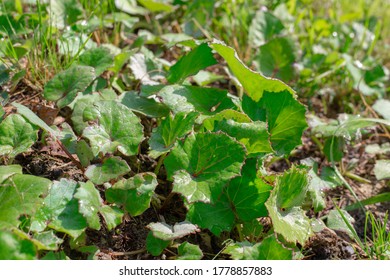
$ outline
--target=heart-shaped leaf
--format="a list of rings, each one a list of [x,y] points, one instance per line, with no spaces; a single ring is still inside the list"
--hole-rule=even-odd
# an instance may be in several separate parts
[[[256,159],[248,159],[243,167],[241,176],[232,179],[227,188],[227,194],[233,206],[238,218],[242,221],[248,222],[256,218],[268,216],[267,210],[264,204],[270,196],[271,186],[263,182],[257,175]]]
[[[81,65],[94,67],[96,76],[99,76],[113,64],[114,60],[113,55],[111,54],[109,49],[103,47],[99,47],[97,48],[93,48],[85,51],[80,55],[79,60],[79,64]]]
[[[167,171],[168,177],[174,181],[173,191],[178,192],[185,196],[188,202],[192,203],[197,201],[210,202],[217,198],[221,192],[224,185],[232,178],[240,174],[245,155],[245,150],[243,146],[230,137],[222,133],[199,133],[195,134],[190,134],[184,141],[179,143],[171,152],[164,162]]]
[[[46,195],[49,188],[52,183],[50,180],[43,178],[30,175],[20,174],[14,174],[3,181],[0,186],[0,229],[16,227],[22,222],[18,219],[23,215],[33,216],[43,202],[43,198],[42,197]],[[11,172],[13,173],[19,172],[15,170]],[[1,171],[4,167],[2,165],[0,169]],[[11,170],[7,170],[8,173]]]
[[[150,207],[150,203],[155,189],[157,185],[157,179],[155,173],[140,173],[127,180],[123,179],[115,184],[111,188],[107,189],[105,193],[107,201],[114,203],[118,205],[123,205],[125,210],[132,216],[136,216],[141,214]]]
[[[91,107],[87,107],[84,111],[84,118],[90,121],[95,120],[99,123],[86,127],[83,132],[83,136],[87,138],[90,142],[92,150],[95,156],[101,153],[113,153],[117,150],[123,154],[129,156],[137,154],[139,146],[144,138],[143,133],[143,127],[140,122],[140,119],[127,107],[115,101],[98,101]]]
[[[38,137],[37,135],[38,131],[37,128],[30,123],[26,121],[23,117],[17,114],[10,114],[5,120],[0,123],[0,156],[3,155],[13,158],[18,154],[26,151],[34,144]]]
[[[95,71],[93,67],[85,66],[74,66],[64,71],[59,73],[53,77],[50,81],[46,83],[43,93],[43,95],[47,100],[52,101],[57,101],[57,106],[61,108],[71,103],[75,98],[78,92],[84,91],[92,82],[96,78]]]
[[[225,231],[229,232],[233,228],[235,220],[235,216],[231,208],[230,202],[226,196],[227,195],[222,195],[219,200],[214,203],[208,203],[198,202],[191,204],[188,210],[187,217],[188,220],[202,228],[206,228],[210,230],[214,235],[218,236]]]
[[[266,121],[268,125],[268,130],[270,134],[270,140],[273,148],[278,155],[289,154],[297,145],[301,144],[301,139],[303,131],[306,129],[307,125],[305,117],[306,110],[304,106],[297,101],[288,91],[284,91],[275,93],[269,92],[264,92],[263,96],[259,102],[255,102],[249,98],[244,98],[243,103],[243,110],[254,120]]]
[[[98,185],[102,184],[109,181],[113,179],[117,179],[121,176],[125,175],[130,171],[130,167],[128,165],[125,160],[124,160],[119,157],[111,157],[104,160],[103,164],[98,164],[90,165],[85,172],[85,175],[94,183]]]
[[[82,214],[79,213],[79,205],[78,201],[74,196],[75,192],[77,191],[78,185],[74,180],[62,179],[59,181],[55,181],[49,191],[49,194],[45,197],[43,205],[37,212],[35,216],[33,217],[30,229],[37,232],[43,231],[47,226],[57,231],[66,233],[75,238],[81,235],[87,227],[86,221]]]

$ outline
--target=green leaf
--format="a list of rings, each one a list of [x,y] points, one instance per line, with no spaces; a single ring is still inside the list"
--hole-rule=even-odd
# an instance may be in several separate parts
[[[42,232],[34,234],[34,236],[32,240],[33,244],[37,246],[38,250],[54,250],[52,251],[58,250],[59,245],[63,242],[63,240],[55,235],[54,231],[50,230],[48,231]]]
[[[164,87],[156,94],[161,98],[163,103],[171,109],[175,114],[179,112],[184,112],[188,113],[193,111],[197,111],[205,115],[212,115],[226,109],[230,109],[235,107],[232,101],[227,95],[227,91],[211,88],[206,88],[190,86],[174,85]]]
[[[167,172],[168,178],[174,180],[173,187],[173,192],[178,192],[185,196],[188,202],[191,203],[198,201],[209,202],[218,197],[222,190],[222,187],[232,178],[240,174],[245,155],[245,151],[243,146],[228,136],[222,133],[200,133],[196,134],[191,134],[186,138],[184,142],[180,142],[171,152],[164,162]]]
[[[343,137],[330,137],[325,140],[323,151],[328,161],[333,162],[331,161],[339,162],[341,161],[344,155],[344,151],[345,141]]]
[[[38,135],[37,136],[38,131],[33,125],[28,122],[21,116],[17,114],[10,114],[5,120],[0,123],[0,156],[5,155],[12,158],[21,153],[26,151],[37,141]]]
[[[138,0],[139,3],[147,9],[152,12],[169,12],[173,11],[173,6],[163,1],[153,0]]]
[[[90,165],[85,172],[85,176],[89,178],[93,183],[99,185],[109,181],[113,179],[117,179],[122,176],[130,172],[130,168],[126,162],[126,161],[118,157],[111,157],[104,160],[102,164],[98,164]]]
[[[64,107],[72,102],[75,98],[78,92],[84,91],[92,82],[96,78],[95,71],[93,67],[85,66],[72,66],[72,67],[57,74],[48,82],[46,84],[43,93],[43,97],[50,101],[56,101],[59,108]]]
[[[0,184],[2,184],[9,178],[16,174],[22,174],[22,166],[18,165],[1,165],[0,168]]]
[[[249,43],[253,48],[258,48],[276,35],[280,34],[284,27],[282,22],[276,17],[269,12],[264,11],[259,9],[256,13],[250,25],[248,37]]]
[[[76,147],[76,153],[80,162],[83,167],[86,167],[90,165],[90,161],[93,160],[94,156],[92,151],[89,145],[83,140],[81,140],[77,142]]]
[[[307,191],[307,171],[304,169],[293,168],[286,172],[281,176],[277,177],[276,185],[270,196],[269,200],[265,204],[271,217],[275,232],[281,234],[287,242],[298,242],[303,246],[305,242],[312,234],[310,220],[306,217],[305,213],[300,206],[303,202]]]
[[[389,179],[390,177],[390,160],[377,160],[374,167],[374,173],[375,175],[377,180]]]
[[[270,139],[272,146],[278,155],[289,154],[297,145],[301,144],[301,137],[303,132],[307,127],[305,116],[306,110],[302,104],[300,104],[288,91],[273,93],[265,92],[261,100],[256,103],[249,99],[244,99],[243,110],[254,120],[267,121],[268,126],[268,130],[271,136]]]
[[[224,76],[213,73],[213,72],[201,70],[195,75],[193,77],[194,82],[199,86],[206,86],[214,82],[218,81],[223,80]]]
[[[315,212],[318,212],[322,210],[326,207],[326,202],[324,196],[324,191],[330,188],[330,186],[326,181],[321,179],[317,174],[317,168],[313,167],[309,172],[308,174],[310,178],[310,182],[308,186],[308,194],[309,194],[312,201],[313,207]]]
[[[226,109],[212,116],[208,117],[203,121],[203,125],[207,130],[212,131],[214,130],[215,124],[216,123],[225,119],[228,120],[232,120],[239,123],[247,123],[251,122],[251,119],[245,114],[232,109]]]
[[[238,260],[292,260],[292,250],[286,248],[281,244],[276,239],[275,235],[271,235],[266,238],[260,243],[252,244],[248,242],[233,243],[228,245],[224,252],[231,255],[233,259]]]
[[[212,53],[212,49],[208,45],[207,43],[202,43],[187,54],[183,56],[171,67],[167,78],[170,83],[182,83],[187,77],[192,76],[198,73],[199,71],[204,69],[209,66],[216,64],[217,62]]]
[[[101,206],[102,206],[103,202],[98,191],[95,187],[94,184],[89,181],[85,183],[79,182],[80,187],[77,190],[74,196],[78,201],[79,205],[79,212],[83,215],[87,222],[90,228],[97,230],[100,230],[101,226],[100,223],[100,219],[98,214]]]
[[[235,221],[235,217],[230,205],[229,201],[226,195],[222,195],[219,200],[212,204],[209,203],[197,202],[191,205],[190,206],[187,215],[188,220],[202,228],[206,228],[210,230],[214,235],[219,236],[222,232],[227,231],[227,232],[231,231],[234,225]]]
[[[273,151],[269,140],[270,135],[267,130],[267,123],[258,121],[246,123],[235,122],[234,120],[223,120],[215,124],[214,131],[222,131],[230,136],[235,138],[246,147],[247,152],[249,156],[258,154],[259,153],[267,153]]]
[[[164,250],[164,249],[168,247],[168,245],[172,242],[169,240],[162,240],[158,238],[156,238],[153,234],[153,232],[149,232],[146,239],[146,247],[148,252],[154,256],[159,256]]]
[[[200,246],[192,244],[186,241],[181,244],[180,245],[178,248],[178,255],[180,255],[176,258],[179,260],[198,260],[202,259],[203,255],[203,251],[198,247]]]
[[[168,152],[175,144],[177,139],[181,138],[191,131],[192,131],[195,120],[198,116],[198,112],[191,112],[187,114],[184,112],[180,112],[175,115],[170,114],[163,120],[157,128],[153,130],[149,143],[151,150],[151,156],[155,158],[164,153]]]
[[[107,229],[110,230],[114,229],[114,228],[120,224],[121,224],[123,215],[124,215],[122,210],[116,207],[112,207],[105,205],[103,205],[100,209],[100,213],[103,217],[106,223]]]
[[[267,76],[272,76],[283,80],[284,81],[288,81],[293,79],[295,71],[293,65],[296,59],[295,52],[295,47],[292,40],[285,37],[275,38],[260,47],[260,50],[258,55],[257,60],[259,64],[259,68],[262,73]]]
[[[75,0],[66,0],[60,1],[50,0],[50,24],[62,30],[66,26],[74,24],[82,14],[82,7],[80,3]]]
[[[278,186],[278,194],[277,203],[280,208],[288,208],[296,206],[301,206],[304,202],[308,186],[308,182],[307,171],[306,169],[300,169],[292,165],[292,168],[287,171],[280,177],[279,177],[277,182]]]
[[[114,62],[114,58],[112,54],[111,55],[110,50],[104,47],[97,47],[99,48],[95,48],[87,50],[82,53],[79,58],[79,64],[85,66],[90,66],[94,68],[96,76],[99,76],[111,66],[112,66]]]
[[[156,101],[152,98],[148,98],[138,95],[138,93],[133,91],[125,92],[119,97],[121,103],[132,110],[152,118],[159,118],[163,117],[168,116],[169,112],[169,108],[164,104]]]
[[[84,121],[84,110],[89,107],[92,107],[94,103],[102,99],[101,98],[98,94],[89,94],[82,96],[78,96],[72,104],[74,104],[71,119],[72,122],[72,126],[74,130],[77,134],[81,134],[83,130],[87,127],[87,123],[85,122]]]
[[[351,226],[355,221],[351,215],[346,211],[342,209],[336,210],[338,209],[334,210],[331,210],[328,215],[327,220],[327,225],[330,229],[337,230],[345,232],[352,238],[355,236],[346,223],[341,215],[343,215]],[[339,213],[341,212],[342,214]]]
[[[86,220],[80,212],[79,214],[79,207],[78,200],[74,196],[77,190],[78,185],[74,180],[62,179],[59,181],[55,181],[49,191],[49,193],[45,199],[43,205],[32,219],[30,230],[37,232],[43,231],[47,226],[57,231],[66,233],[75,238],[79,236],[83,233],[87,226]]]
[[[232,179],[227,188],[227,194],[236,213],[238,218],[242,221],[248,222],[256,218],[262,217],[266,217],[268,214],[267,210],[264,204],[270,196],[271,186],[263,182],[257,175],[257,164],[256,159],[248,159],[242,169],[241,176]]]
[[[216,51],[223,57],[234,74],[242,85],[248,96],[255,101],[259,101],[263,95],[264,92],[287,92],[291,94],[295,94],[293,90],[288,86],[282,82],[276,79],[270,78],[265,77],[259,73],[253,71],[244,64],[239,58],[236,52],[233,48],[227,46],[220,42],[215,42],[210,45]]]
[[[84,118],[87,120],[97,120],[98,123],[91,126],[86,127],[83,132],[83,136],[87,138],[90,142],[92,150],[95,156],[101,153],[113,153],[117,150],[127,156],[138,154],[139,145],[144,140],[143,131],[143,127],[140,122],[140,119],[127,107],[115,101],[100,101],[93,104],[93,107],[87,107],[84,111]]]
[[[107,201],[124,207],[124,208],[129,214],[133,216],[137,216],[141,214],[150,207],[150,203],[156,187],[158,183],[155,173],[146,172],[148,173],[141,173],[137,174],[133,177],[127,180],[123,179],[115,184],[110,188],[106,190],[105,194]]]
[[[121,221],[123,214],[119,209],[104,205],[102,198],[100,196],[99,192],[92,183],[89,181],[86,183],[79,182],[80,186],[74,196],[78,200],[79,204],[79,209],[80,213],[84,216],[90,228],[97,230],[101,228],[99,215],[98,214],[102,215],[106,223],[108,230],[115,228]]]
[[[30,216],[34,215],[43,202],[43,196],[46,195],[51,183],[51,181],[47,179],[30,175],[20,174],[15,174],[9,177],[0,185],[0,229],[16,227],[20,224],[19,216],[26,215]],[[11,173],[16,173],[14,169]],[[4,171],[3,166],[1,169]],[[5,170],[8,172],[11,170]]]
[[[31,260],[36,259],[36,251],[32,242],[28,240],[23,240],[19,238],[15,235],[9,232],[5,231],[0,231],[0,260]]]
[[[194,234],[198,231],[198,227],[188,222],[184,222],[176,223],[175,225],[171,226],[165,223],[158,222],[160,223],[151,223],[146,227],[149,228],[152,232],[154,237],[155,237],[162,240],[169,241],[181,238],[190,234]]]

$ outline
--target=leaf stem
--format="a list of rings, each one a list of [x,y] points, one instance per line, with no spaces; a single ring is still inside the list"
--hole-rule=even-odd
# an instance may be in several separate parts
[[[154,171],[154,172],[157,177],[160,171],[160,169],[166,156],[167,156],[167,153],[166,153],[162,155],[161,155],[157,163],[156,167]]]

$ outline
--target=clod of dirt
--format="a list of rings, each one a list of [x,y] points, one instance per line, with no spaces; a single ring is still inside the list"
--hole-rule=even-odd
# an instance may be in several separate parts
[[[307,255],[306,259],[317,260],[352,260],[362,258],[362,253],[361,249],[354,244],[342,238],[329,228],[325,228],[325,229],[311,237],[307,243],[304,248],[304,255]]]

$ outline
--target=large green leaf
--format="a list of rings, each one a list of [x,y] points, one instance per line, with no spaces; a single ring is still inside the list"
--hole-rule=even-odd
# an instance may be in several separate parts
[[[21,116],[17,114],[13,114],[8,116],[5,120],[0,123],[0,156],[3,155],[13,158],[18,154],[26,151],[34,144],[38,137],[37,135],[38,131],[32,124],[28,122]]]
[[[182,57],[171,67],[167,78],[170,83],[183,83],[184,79],[190,76],[197,74],[199,71],[204,69],[209,66],[213,65],[217,63],[212,53],[212,49],[208,45],[207,43],[202,43],[187,54]]]
[[[160,155],[169,151],[173,146],[176,142],[177,139],[182,137],[186,134],[192,131],[193,126],[198,115],[198,112],[190,112],[188,115],[184,112],[180,112],[175,115],[170,114],[163,120],[157,128],[153,130],[149,143],[151,150],[152,150],[150,154],[154,157],[158,157]]]
[[[297,101],[288,91],[274,93],[270,92],[265,92],[261,100],[257,103],[248,98],[244,98],[243,103],[243,110],[254,120],[267,121],[268,126],[268,130],[271,136],[270,140],[273,148],[278,155],[289,154],[297,145],[301,144],[301,137],[303,132],[307,126],[305,115],[306,110],[304,106]]]
[[[0,231],[0,260],[31,260],[36,259],[36,251],[34,246],[32,242],[28,240],[24,240],[9,232],[5,231]]]
[[[190,206],[187,215],[188,220],[202,228],[208,228],[214,235],[219,236],[222,232],[226,231],[228,232],[232,230],[235,222],[235,217],[228,199],[226,195],[222,195],[219,200],[214,203],[209,203],[197,202],[191,205]]]
[[[78,201],[74,196],[77,190],[78,185],[74,180],[62,179],[59,181],[55,181],[49,191],[49,193],[44,200],[43,206],[39,209],[34,217],[33,217],[30,229],[37,232],[43,231],[47,226],[57,231],[66,233],[75,238],[79,236],[83,233],[87,226],[86,220],[79,211],[79,205]]]
[[[223,57],[234,74],[242,85],[248,96],[255,101],[259,101],[263,95],[264,92],[279,92],[283,91],[288,92],[294,95],[294,91],[288,86],[282,82],[276,79],[270,78],[265,77],[259,73],[253,71],[244,64],[239,58],[237,54],[234,49],[220,42],[215,42],[210,45],[216,51]]]
[[[197,111],[205,115],[212,115],[226,109],[230,109],[235,107],[232,101],[227,95],[227,91],[211,88],[207,88],[191,86],[173,85],[162,87],[162,89],[156,94],[161,98],[163,103],[171,109],[175,113]]]
[[[132,216],[136,216],[141,214],[150,207],[150,203],[155,189],[157,185],[157,179],[155,174],[147,172],[148,173],[141,173],[137,174],[133,177],[127,180],[123,179],[115,184],[110,188],[106,190],[105,195],[108,202],[114,203],[121,206],[123,205],[125,210]]]
[[[256,159],[248,159],[243,167],[241,176],[232,179],[227,188],[227,194],[236,213],[238,218],[242,221],[247,222],[259,217],[266,217],[268,213],[264,203],[266,202],[270,195],[272,187],[261,180],[257,175],[257,163]]]
[[[130,170],[130,168],[126,162],[126,161],[119,157],[111,157],[104,160],[102,164],[98,164],[90,165],[85,172],[86,177],[87,177],[94,183],[99,185],[109,181],[113,179],[117,179],[121,176],[127,174]]]
[[[61,108],[66,106],[70,104],[75,98],[78,92],[84,91],[92,82],[96,78],[95,71],[93,67],[85,66],[72,66],[72,67],[59,73],[53,77],[50,81],[46,83],[43,93],[43,95],[47,100],[52,101],[57,101],[57,105]]]
[[[306,169],[300,169],[293,167],[277,178],[276,185],[271,193],[269,200],[265,204],[267,208],[273,224],[275,232],[281,234],[286,241],[295,243],[299,242],[302,246],[308,238],[312,235],[312,231],[310,221],[306,216],[304,211],[301,207],[307,191],[307,173]]]
[[[178,192],[185,196],[188,202],[192,203],[198,201],[209,202],[218,197],[222,190],[222,187],[232,178],[240,174],[245,155],[245,150],[243,146],[228,136],[222,133],[200,133],[196,134],[191,134],[186,138],[184,142],[180,142],[171,152],[164,162],[169,179],[173,179],[173,191]]]
[[[3,181],[0,186],[0,229],[16,227],[20,224],[19,218],[23,215],[33,216],[43,202],[43,198],[42,197],[46,195],[49,188],[52,183],[50,180],[43,178],[30,175],[18,174],[12,170],[12,173],[16,173]],[[8,167],[1,166],[0,169],[1,170]],[[7,170],[8,173],[11,170]]]
[[[94,67],[96,76],[99,76],[106,70],[114,63],[114,58],[109,49],[102,47],[97,47],[99,48],[95,48],[87,50],[82,53],[79,58],[79,64],[81,65]]]
[[[140,122],[140,119],[127,107],[115,101],[97,101],[92,107],[87,107],[84,111],[84,118],[90,121],[97,120],[97,124],[86,127],[83,132],[83,136],[90,140],[92,150],[95,156],[101,153],[113,153],[117,150],[123,154],[129,156],[137,154],[139,146],[144,138],[143,133],[143,127]]]

